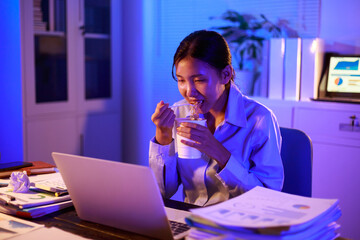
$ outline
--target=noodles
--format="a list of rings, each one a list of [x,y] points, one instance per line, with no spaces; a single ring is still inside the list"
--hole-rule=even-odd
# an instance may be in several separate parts
[[[195,103],[197,104],[191,104],[190,107],[190,114],[189,118],[192,120],[198,120],[199,118],[199,112],[200,106],[200,102]]]

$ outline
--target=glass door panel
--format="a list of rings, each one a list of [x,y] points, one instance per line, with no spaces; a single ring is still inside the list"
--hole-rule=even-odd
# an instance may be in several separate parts
[[[89,33],[110,34],[110,1],[108,0],[85,0],[85,30],[88,34]]]
[[[56,31],[65,32],[66,30],[66,7],[65,0],[55,0],[54,5],[54,26],[54,30]]]
[[[36,103],[41,103],[63,101],[68,101],[67,64],[67,54],[66,31],[66,5],[65,0],[33,0],[33,9],[34,39],[35,76],[35,99]]]
[[[85,87],[86,96],[85,94],[86,99],[103,98],[111,98],[111,75],[110,52],[110,39],[85,38],[85,67],[86,89]]]
[[[85,10],[85,30],[84,34],[85,50],[85,99],[87,100],[92,99],[111,98],[111,52],[110,29],[110,0],[85,0],[84,4]]]
[[[35,36],[35,68],[36,96],[36,103],[50,102],[59,101],[65,101],[68,99],[67,92],[67,82],[66,45],[65,38],[61,37],[45,36]]]

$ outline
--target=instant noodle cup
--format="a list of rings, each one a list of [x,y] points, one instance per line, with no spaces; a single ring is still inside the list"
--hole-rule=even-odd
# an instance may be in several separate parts
[[[193,141],[189,139],[176,134],[176,141],[178,156],[179,158],[188,159],[194,159],[201,158],[201,152],[195,148],[189,146],[182,143],[181,141],[182,139],[193,142]],[[175,121],[177,128],[183,122],[190,122],[198,124],[204,126],[206,126],[206,119],[200,119],[182,118],[177,118]]]

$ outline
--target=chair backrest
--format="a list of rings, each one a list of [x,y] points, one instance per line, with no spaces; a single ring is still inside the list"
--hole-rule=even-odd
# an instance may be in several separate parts
[[[312,159],[313,157],[312,144],[311,140],[308,135],[301,131],[296,129],[285,128],[281,127],[280,129],[282,138],[282,142],[281,155],[284,168],[284,173],[285,177],[282,192],[304,196],[311,197],[312,187]]]

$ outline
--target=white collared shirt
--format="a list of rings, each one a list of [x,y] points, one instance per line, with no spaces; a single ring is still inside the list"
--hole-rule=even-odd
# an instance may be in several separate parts
[[[272,111],[261,104],[245,96],[232,84],[230,88],[224,121],[218,125],[213,136],[231,153],[231,157],[224,168],[220,170],[216,161],[203,154],[201,159],[182,159],[177,157],[175,141],[165,146],[155,143],[155,137],[150,141],[149,158],[149,164],[153,170],[162,195],[169,198],[177,191],[179,184],[183,184],[184,202],[203,206],[220,202],[241,194],[257,186],[262,186],[281,191],[283,185],[284,175],[282,162],[280,154],[281,144],[280,130],[275,116]],[[190,112],[189,106],[176,108],[175,117],[186,117]],[[174,129],[173,138],[177,137]],[[178,105],[186,100],[181,100]]]

